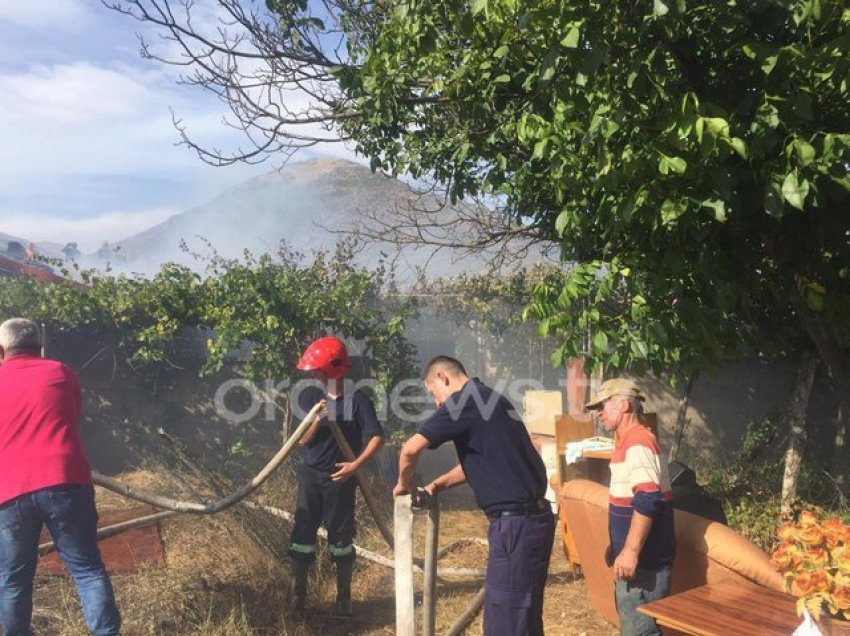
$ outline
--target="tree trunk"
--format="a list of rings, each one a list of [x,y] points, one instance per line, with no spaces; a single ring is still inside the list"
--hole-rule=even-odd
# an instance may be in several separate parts
[[[818,361],[818,357],[811,351],[805,351],[801,356],[796,383],[783,424],[787,424],[789,428],[789,439],[785,459],[785,465],[782,485],[781,514],[782,520],[788,520],[791,515],[791,504],[796,496],[798,479],[806,440],[806,413],[813,384]]]
[[[837,415],[831,470],[833,476],[840,485],[843,481],[844,457],[848,411],[850,405],[850,358],[830,335],[817,314],[810,310],[799,294],[795,293],[790,297],[805,331],[809,336],[834,383],[839,399],[839,411]]]
[[[588,378],[585,369],[585,362],[584,358],[569,358],[566,365],[567,369],[567,384],[566,388],[567,398],[567,414],[582,415],[585,413],[584,406],[587,401],[586,396],[587,392]]]
[[[668,462],[676,461],[678,455],[683,435],[686,427],[689,422],[687,418],[687,414],[689,406],[689,400],[692,389],[698,376],[698,372],[694,372],[688,377],[683,390],[682,397],[680,398],[673,438],[668,457]]]
[[[847,424],[850,408],[850,396],[846,390],[842,392],[840,383],[836,383],[839,388],[839,402],[836,415],[834,441],[831,465],[831,472],[836,483],[840,489],[844,490],[845,484],[844,474],[846,467],[846,454]]]

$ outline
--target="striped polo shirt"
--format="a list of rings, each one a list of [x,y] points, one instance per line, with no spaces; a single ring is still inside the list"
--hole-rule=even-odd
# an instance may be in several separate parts
[[[649,429],[643,426],[635,426],[617,440],[610,462],[611,477],[609,503],[609,532],[612,551],[615,557],[621,552],[626,540],[634,511],[653,519],[652,527],[639,556],[638,567],[654,569],[672,562],[675,556],[675,540],[671,486],[666,459],[662,457],[661,450],[656,438]]]

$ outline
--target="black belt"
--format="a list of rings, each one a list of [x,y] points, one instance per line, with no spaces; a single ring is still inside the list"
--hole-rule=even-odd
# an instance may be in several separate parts
[[[496,519],[504,517],[517,516],[529,516],[537,514],[541,514],[551,510],[550,503],[544,498],[531,503],[517,505],[487,513],[488,518],[492,519]]]

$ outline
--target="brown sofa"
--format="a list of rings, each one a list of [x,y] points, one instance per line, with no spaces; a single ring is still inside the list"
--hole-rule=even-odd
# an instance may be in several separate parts
[[[675,526],[677,542],[677,556],[672,574],[671,595],[709,583],[727,579],[748,580],[782,592],[782,580],[780,575],[771,565],[767,554],[741,535],[726,526],[684,511],[675,510]],[[560,502],[576,546],[592,605],[597,612],[617,626],[618,620],[614,599],[614,584],[612,570],[604,564],[604,555],[608,542],[608,491],[605,486],[591,481],[576,479],[563,484],[560,495]]]

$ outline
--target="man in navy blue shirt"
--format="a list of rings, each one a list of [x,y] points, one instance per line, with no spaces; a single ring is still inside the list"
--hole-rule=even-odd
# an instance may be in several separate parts
[[[322,400],[326,401],[326,418],[338,425],[356,456],[353,462],[344,457],[329,428],[317,419],[300,440],[303,450],[303,463],[297,468],[298,490],[297,505],[289,552],[292,560],[292,584],[291,607],[293,617],[300,618],[304,614],[309,566],[316,558],[316,534],[321,522],[326,526],[329,552],[337,571],[336,615],[347,617],[352,615],[351,584],[355,555],[354,548],[356,479],[352,479],[357,469],[368,461],[383,445],[383,432],[370,399],[360,391],[344,391],[344,376],[352,368],[344,344],[336,338],[326,337],[313,342],[301,357],[297,368],[311,372],[322,387],[307,387],[298,397],[300,407],[305,413]]]
[[[448,441],[454,441],[460,464],[424,487],[429,494],[468,482],[478,503],[490,520],[488,535],[489,553],[485,583],[484,636],[543,636],[542,616],[544,591],[554,536],[554,518],[549,504],[544,498],[546,487],[545,468],[518,414],[508,400],[483,384],[476,378],[470,380],[461,362],[447,356],[437,356],[426,366],[423,383],[436,402],[437,410],[404,445],[400,454],[398,483],[394,489],[394,496],[411,493],[414,489],[413,474],[419,455],[427,448],[434,449]]]

